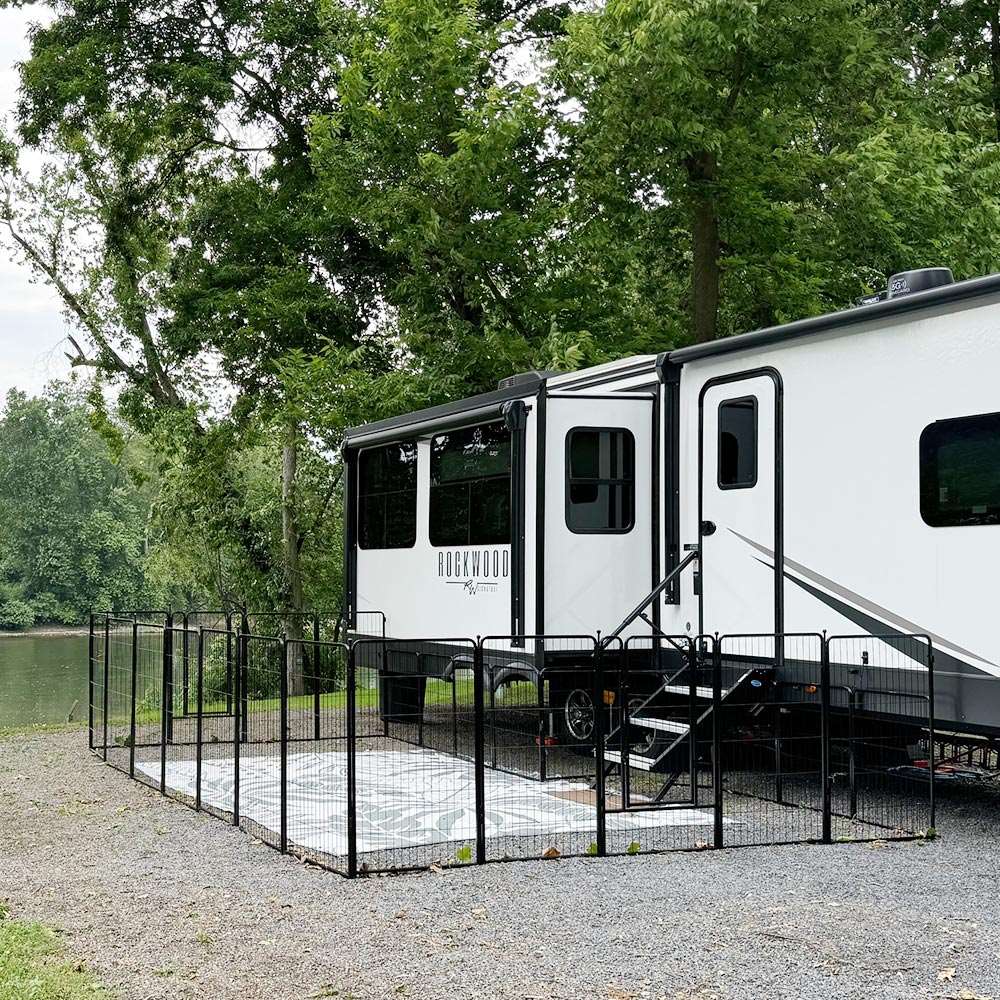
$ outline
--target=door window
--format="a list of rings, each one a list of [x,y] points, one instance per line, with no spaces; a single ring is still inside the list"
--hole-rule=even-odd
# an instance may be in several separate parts
[[[754,487],[757,481],[757,398],[752,396],[722,401],[718,413],[718,485],[720,489],[746,489]]]

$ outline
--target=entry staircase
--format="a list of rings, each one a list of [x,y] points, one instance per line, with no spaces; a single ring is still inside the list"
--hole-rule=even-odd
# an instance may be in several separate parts
[[[690,681],[690,667],[686,666],[667,678],[647,698],[630,710],[626,704],[622,709],[625,718],[607,734],[604,758],[606,763],[621,764],[627,761],[629,767],[653,773],[679,773],[686,769],[691,758],[693,739],[695,748],[699,740],[708,738],[715,708],[713,686]],[[750,710],[763,702],[772,666],[723,668],[723,675],[732,679],[719,689],[719,710],[735,704],[745,711]],[[641,742],[634,737],[650,734],[643,742],[650,748],[646,753],[633,748]],[[698,673],[711,676],[711,666],[698,669]],[[687,714],[687,722],[676,716]]]
[[[631,707],[627,691],[621,701],[621,720],[605,737],[603,751],[605,767],[622,769],[623,807],[629,809],[628,772],[632,768],[665,776],[664,784],[653,801],[660,803],[683,772],[690,770],[692,792],[696,794],[697,745],[711,732],[717,708],[720,714],[727,706],[737,705],[745,712],[755,713],[762,707],[774,669],[773,665],[722,664],[719,693],[714,690],[715,668],[698,654],[667,677],[638,705]],[[622,635],[635,620],[642,619],[652,630],[654,635],[671,642],[644,612],[685,569],[698,561],[700,553],[698,545],[685,546],[687,555],[620,624],[606,639],[606,644]],[[648,735],[642,744],[632,739],[635,730]],[[641,745],[647,748],[644,753],[636,748]]]

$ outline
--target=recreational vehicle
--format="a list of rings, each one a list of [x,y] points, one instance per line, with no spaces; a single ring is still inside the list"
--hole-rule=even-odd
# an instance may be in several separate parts
[[[516,677],[537,681],[551,663],[545,637],[594,633],[617,641],[689,636],[814,633],[871,635],[873,648],[902,635],[924,634],[935,655],[934,706],[938,725],[958,733],[1000,733],[1000,639],[996,625],[1000,549],[1000,275],[955,283],[945,268],[895,274],[884,293],[846,310],[660,354],[629,358],[573,373],[535,371],[509,377],[496,391],[353,428],[346,436],[347,493],[346,572],[350,620],[364,634],[364,612],[382,611],[387,637],[506,636],[491,673],[497,685]],[[553,739],[582,739],[594,703],[563,674],[544,694],[552,706]],[[446,677],[455,657],[442,640],[417,668],[401,669],[386,698],[413,702],[426,676]],[[665,666],[654,690],[640,693],[644,703],[669,687]],[[653,766],[652,740],[632,757]],[[781,656],[769,664],[774,682],[780,683]]]

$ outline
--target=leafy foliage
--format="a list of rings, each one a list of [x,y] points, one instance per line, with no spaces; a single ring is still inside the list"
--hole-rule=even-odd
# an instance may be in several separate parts
[[[89,543],[107,547],[109,592],[93,592],[99,571],[35,540],[11,543],[2,607],[10,621],[76,615],[83,606],[139,593],[143,569],[164,601],[333,607],[340,602],[340,441],[346,426],[492,387],[497,377],[531,366],[570,369],[843,307],[899,269],[942,263],[964,277],[995,270],[1000,260],[1000,26],[995,5],[982,0],[615,0],[587,9],[548,0],[379,0],[361,5],[325,0],[52,0],[52,21],[34,31],[13,135],[0,137],[0,227],[13,254],[58,291],[75,331],[69,363],[94,373],[90,432],[78,440],[105,449],[81,487],[87,503],[107,502],[120,534],[93,518]],[[32,576],[28,554],[38,550],[54,585]],[[38,426],[64,427],[78,419],[53,409]],[[29,527],[44,520],[10,484]],[[113,388],[118,412],[104,413],[106,389]],[[68,502],[52,482],[53,508]]]
[[[114,460],[104,439],[94,429],[83,401],[68,389],[55,387],[46,396],[32,399],[15,390],[8,395],[0,429],[0,628],[25,628],[40,622],[76,623],[82,621],[89,610],[144,606],[151,598],[144,574],[148,504],[122,464]]]

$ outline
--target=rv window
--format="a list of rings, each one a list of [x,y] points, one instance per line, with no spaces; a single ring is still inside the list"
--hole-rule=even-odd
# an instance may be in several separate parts
[[[379,448],[361,451],[358,462],[358,544],[363,549],[412,548],[416,539],[417,464],[417,446],[413,441],[398,443]]]
[[[920,436],[920,509],[923,520],[930,526],[967,526],[1000,524],[1000,412],[940,421],[927,426]]]
[[[511,455],[509,430],[501,423],[492,423],[459,430],[434,437],[431,444],[430,520],[429,535],[431,544],[437,546],[455,546],[511,543]]]
[[[635,446],[633,434],[626,429],[575,428],[567,436],[566,524],[570,531],[577,533],[626,533],[632,529],[634,522],[634,470]]]
[[[718,484],[720,489],[741,489],[755,487],[757,479],[757,397],[744,397],[725,401],[720,404],[718,414]]]

